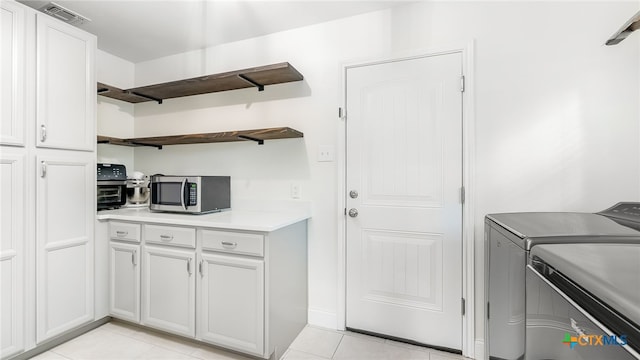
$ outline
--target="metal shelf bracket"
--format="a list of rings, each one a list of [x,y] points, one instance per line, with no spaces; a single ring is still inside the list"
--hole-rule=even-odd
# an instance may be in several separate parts
[[[150,147],[154,147],[158,149],[158,150],[162,150],[163,149],[163,145],[150,144],[137,142],[133,141],[129,142],[133,145],[142,146]]]
[[[257,138],[246,135],[238,135],[238,138],[254,141],[258,143],[258,145],[263,145],[265,140]]]
[[[163,103],[163,99],[160,99],[146,95],[138,93],[133,91],[127,90],[127,93],[130,94],[140,97],[155,101],[159,104],[161,104]]]
[[[238,74],[238,77],[247,82],[258,88],[258,91],[263,91],[264,89],[264,85],[258,83],[247,77],[246,75],[242,74]]]

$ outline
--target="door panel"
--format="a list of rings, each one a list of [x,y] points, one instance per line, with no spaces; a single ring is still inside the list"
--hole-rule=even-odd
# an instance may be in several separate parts
[[[195,278],[193,274],[195,265],[195,255],[193,251],[187,251],[169,248],[147,246],[144,250],[143,265],[143,289],[142,324],[190,337],[195,337]]]
[[[367,267],[362,275],[365,288],[364,295],[367,300],[418,308],[437,310],[442,310],[442,240],[440,235],[419,234],[405,232],[371,231],[363,231],[363,262]]]
[[[95,200],[95,156],[91,153],[73,153],[51,152],[37,156],[38,169],[36,205],[37,217],[36,235],[37,245],[37,342],[39,343],[94,319],[94,295],[93,256]]]
[[[110,314],[115,317],[134,322],[140,322],[140,257],[139,253],[140,245],[126,244],[111,242],[110,245]]]
[[[357,210],[358,215],[347,219],[347,326],[353,328],[432,345],[461,349],[462,329],[461,301],[462,293],[462,209],[460,194],[462,183],[462,95],[460,87],[462,60],[460,53],[447,54],[347,68],[347,191],[356,190],[359,196],[347,196],[347,208]]]
[[[96,87],[94,64],[96,41],[95,36],[70,25],[56,20],[47,15],[38,13],[37,18],[36,50],[37,58],[37,137],[37,146],[42,147],[93,151],[95,147],[95,119]]]
[[[1,28],[0,37],[0,76],[1,80],[0,85],[0,131],[0,144],[17,145],[24,146],[25,120],[25,95],[24,91],[26,74],[25,69],[26,56],[25,49],[25,32],[26,14],[24,8],[11,2],[3,1],[0,10],[0,24]]]
[[[0,200],[0,259],[0,319],[0,357],[4,359],[22,351],[24,347],[24,312],[25,292],[24,274],[25,244],[25,179],[25,157],[24,153],[3,148],[0,154]]]
[[[200,285],[201,293],[199,318],[199,335],[203,340],[260,356],[264,354],[264,262],[260,259],[250,259],[233,256],[204,253],[202,257],[202,269]]]

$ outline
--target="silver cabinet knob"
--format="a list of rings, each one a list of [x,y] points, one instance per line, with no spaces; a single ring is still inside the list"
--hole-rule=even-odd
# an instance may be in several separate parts
[[[355,190],[351,190],[349,194],[349,195],[352,199],[356,199],[358,196],[359,195],[357,191]]]
[[[354,218],[358,216],[358,210],[354,208],[350,209],[348,213],[350,217]]]

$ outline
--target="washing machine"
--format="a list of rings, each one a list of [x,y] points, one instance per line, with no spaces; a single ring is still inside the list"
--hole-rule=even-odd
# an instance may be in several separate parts
[[[640,203],[618,203],[612,207],[598,213],[556,212],[537,212],[490,214],[485,217],[485,293],[486,305],[485,350],[486,358],[501,360],[514,360],[525,359],[526,343],[526,270],[531,250],[540,245],[547,244],[613,243],[618,244],[640,244]]]

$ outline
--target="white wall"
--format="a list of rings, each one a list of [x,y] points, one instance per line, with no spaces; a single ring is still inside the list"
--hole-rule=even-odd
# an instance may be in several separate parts
[[[233,198],[287,199],[293,182],[302,185],[302,198],[313,202],[313,217],[309,226],[309,290],[310,322],[326,326],[334,326],[338,307],[337,291],[338,277],[337,221],[338,215],[336,162],[320,163],[315,160],[318,145],[336,145],[340,126],[336,108],[341,105],[342,64],[422,50],[454,47],[475,43],[475,134],[467,134],[475,140],[475,209],[477,341],[482,344],[484,333],[482,297],[483,261],[483,216],[488,213],[508,211],[598,211],[620,200],[640,200],[640,155],[638,148],[640,133],[640,44],[633,40],[614,47],[603,47],[604,41],[637,10],[637,4],[629,2],[429,2],[410,5],[211,48],[206,51],[187,53],[135,65],[135,84],[141,85],[289,60],[305,77],[304,82],[271,86],[261,93],[253,89],[167,100],[164,104],[146,103],[135,106],[135,136],[147,136],[286,126],[305,132],[305,138],[267,142],[262,146],[246,143],[169,146],[162,150],[135,148],[135,167],[146,173],[231,174]]]
[[[134,136],[134,106],[135,105],[101,96],[97,96],[97,131],[98,135],[122,138],[130,138]],[[134,64],[98,49],[96,60],[97,81],[103,83],[123,89],[128,89],[134,87]],[[134,157],[133,148],[106,144],[98,144],[97,151],[97,163],[120,163],[125,165],[128,171],[132,172],[134,168]]]

